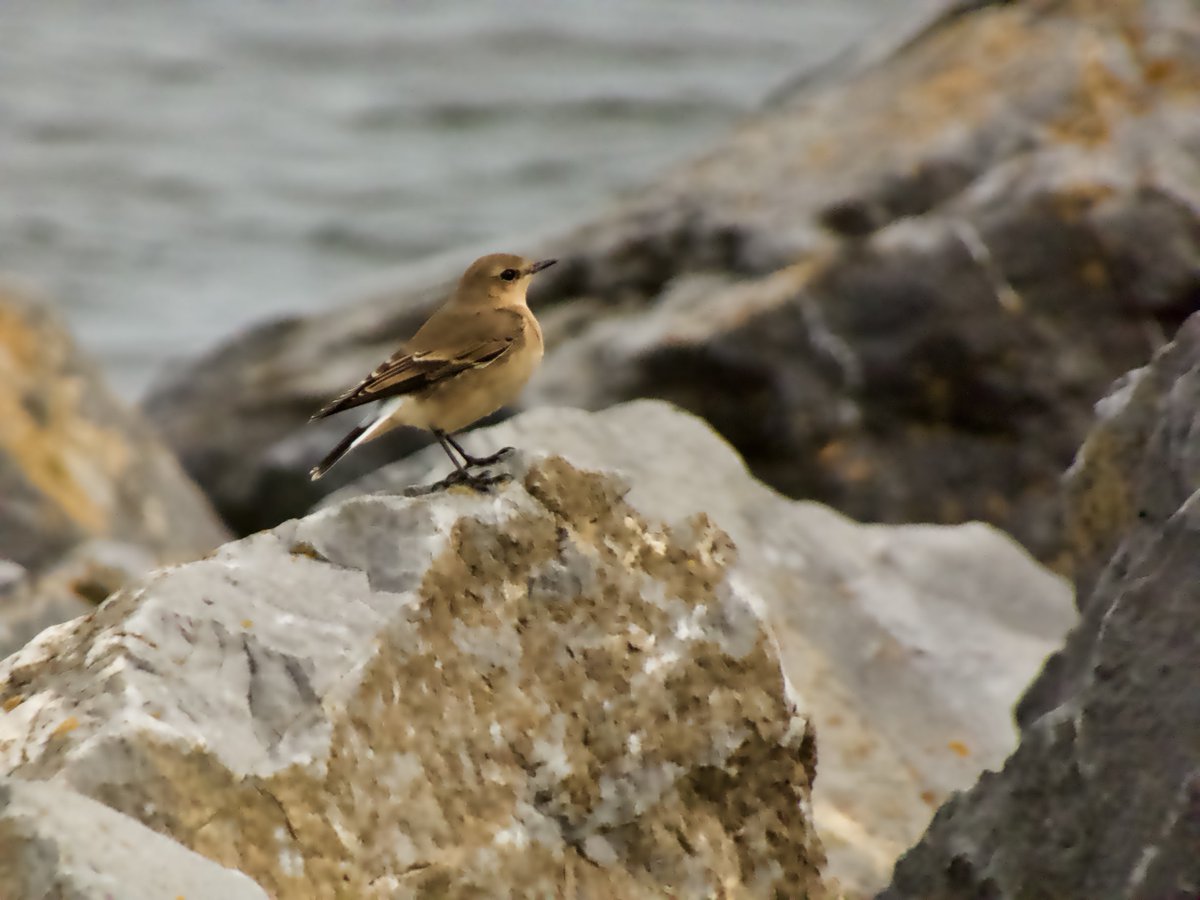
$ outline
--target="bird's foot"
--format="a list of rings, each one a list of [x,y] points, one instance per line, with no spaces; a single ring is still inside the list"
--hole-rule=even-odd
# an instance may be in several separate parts
[[[468,468],[478,468],[492,465],[500,461],[516,451],[514,447],[509,446],[502,448],[495,453],[485,457],[476,457],[463,453]]]
[[[491,487],[511,481],[511,476],[505,473],[493,474],[488,472],[472,473],[465,470],[456,470],[443,481],[447,487],[462,484],[482,493],[488,493]]]
[[[511,476],[507,474],[477,473],[470,472],[465,469],[457,469],[441,480],[429,485],[410,487],[404,491],[404,495],[410,497],[423,496],[445,490],[457,485],[463,485],[481,493],[488,493],[493,486],[505,483],[511,480]]]

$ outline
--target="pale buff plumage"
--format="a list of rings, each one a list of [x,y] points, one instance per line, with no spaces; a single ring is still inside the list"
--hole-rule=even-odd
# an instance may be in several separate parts
[[[314,414],[315,419],[377,401],[377,410],[348,434],[310,474],[314,481],[353,448],[402,424],[432,431],[465,479],[466,468],[488,463],[464,452],[451,435],[515,400],[540,362],[543,351],[541,328],[526,303],[526,291],[532,275],[553,264],[554,260],[533,261],[511,254],[494,254],[477,259],[466,271],[452,294],[405,345],[359,383]],[[461,453],[468,467],[461,466],[451,451],[451,445]]]

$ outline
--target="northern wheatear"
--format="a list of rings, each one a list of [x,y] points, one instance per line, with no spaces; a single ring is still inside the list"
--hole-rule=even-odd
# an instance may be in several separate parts
[[[484,487],[496,480],[488,476],[471,474],[469,470],[496,462],[510,447],[484,459],[471,456],[454,439],[452,435],[516,399],[543,357],[542,332],[525,299],[530,276],[554,264],[555,260],[533,261],[511,254],[493,254],[479,258],[466,270],[449,299],[435,312],[406,344],[356,385],[315,413],[313,420],[378,400],[378,406],[309,473],[313,480],[320,478],[350,450],[402,424],[431,431],[456,467],[449,481]],[[462,455],[461,464],[450,448]]]

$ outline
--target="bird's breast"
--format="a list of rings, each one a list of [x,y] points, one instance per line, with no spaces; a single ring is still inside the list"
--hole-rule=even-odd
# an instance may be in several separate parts
[[[541,329],[530,313],[525,320],[525,326],[511,348],[493,362],[475,369],[470,369],[449,379],[413,403],[408,412],[407,421],[420,427],[433,427],[452,433],[467,427],[517,399],[542,359],[543,345]]]

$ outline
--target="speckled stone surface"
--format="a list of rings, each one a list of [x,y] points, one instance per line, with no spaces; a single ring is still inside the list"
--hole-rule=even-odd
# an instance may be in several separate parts
[[[669,524],[648,517],[623,499],[628,487],[612,475],[582,472],[556,457],[514,460],[513,481],[491,496],[459,489],[414,500],[381,495],[356,498],[225,547],[206,560],[163,571],[118,593],[93,615],[45,632],[0,668],[0,769],[27,779],[53,778],[250,877],[275,898],[533,896],[662,897],[668,887],[682,897],[823,897],[822,853],[811,819],[814,735],[781,670],[775,638],[759,616],[761,600],[728,574],[737,553],[726,534],[702,514]]]
[[[463,437],[472,452],[486,455],[510,444],[529,454],[556,454],[580,469],[609,472],[628,481],[627,503],[658,518],[675,522],[704,512],[733,538],[737,551],[730,577],[759,597],[781,646],[783,666],[816,728],[820,762],[813,797],[814,818],[828,857],[827,875],[850,897],[868,896],[887,883],[895,858],[921,835],[936,807],[954,792],[970,787],[985,769],[999,767],[1016,744],[1013,704],[1076,620],[1069,585],[1040,566],[1010,538],[985,524],[881,526],[859,524],[820,504],[789,500],[753,479],[735,452],[701,420],[660,401],[643,400],[596,412],[544,407]],[[357,493],[400,492],[444,477],[450,466],[439,448],[430,448],[367,477],[326,501],[335,503]]]

